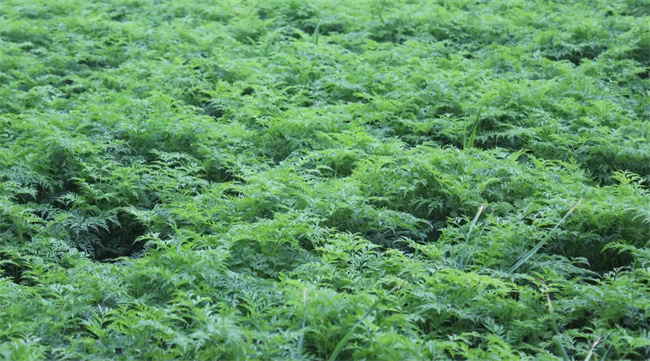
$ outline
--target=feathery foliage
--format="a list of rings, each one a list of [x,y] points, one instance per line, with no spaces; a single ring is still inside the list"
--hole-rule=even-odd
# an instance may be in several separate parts
[[[646,1],[411,0],[229,0],[211,1],[105,0],[0,0],[0,356],[8,360],[246,360],[647,360],[650,356],[650,10]]]

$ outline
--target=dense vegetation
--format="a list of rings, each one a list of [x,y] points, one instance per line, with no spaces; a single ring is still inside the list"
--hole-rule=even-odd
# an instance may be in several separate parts
[[[0,7],[0,355],[7,360],[273,360],[533,360],[645,360],[650,358],[650,4],[644,0],[430,0],[312,0],[176,0],[1,0]]]

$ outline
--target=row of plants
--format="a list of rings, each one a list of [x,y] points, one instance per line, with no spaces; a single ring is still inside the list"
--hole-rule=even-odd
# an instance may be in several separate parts
[[[83,1],[7,0],[0,2],[0,355],[9,360],[232,360],[249,359],[270,360],[644,360],[650,357],[649,319],[650,145],[650,7],[642,0],[509,1],[261,0],[188,1],[130,0]]]

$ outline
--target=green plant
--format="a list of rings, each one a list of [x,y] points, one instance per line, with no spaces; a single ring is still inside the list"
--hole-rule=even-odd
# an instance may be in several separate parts
[[[649,359],[649,329],[650,140],[649,11],[644,1],[435,0],[431,1],[222,0],[217,2],[137,0],[3,0],[0,11],[0,358],[22,360],[65,359],[132,360],[152,359],[449,360]],[[550,287],[538,287],[537,277]]]

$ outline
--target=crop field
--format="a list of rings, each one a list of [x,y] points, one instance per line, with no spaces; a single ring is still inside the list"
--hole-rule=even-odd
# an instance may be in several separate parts
[[[650,1],[641,0],[0,0],[0,360],[18,360],[650,360]]]

